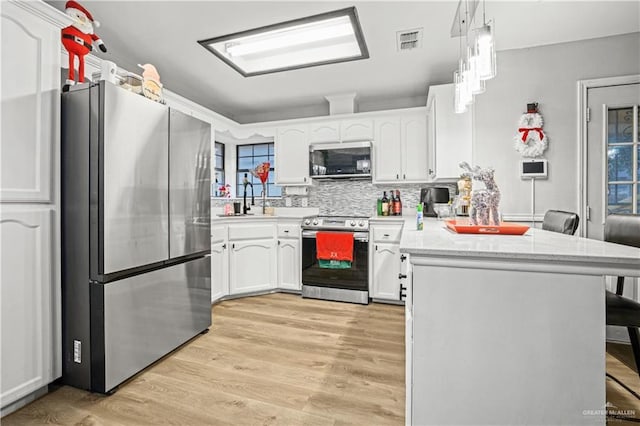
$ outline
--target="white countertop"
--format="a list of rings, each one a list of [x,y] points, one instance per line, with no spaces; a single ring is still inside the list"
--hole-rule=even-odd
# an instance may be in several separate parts
[[[415,225],[405,226],[400,243],[400,251],[415,256],[445,256],[451,258],[480,258],[488,260],[517,260],[556,263],[560,262],[599,263],[618,265],[626,270],[636,271],[635,275],[640,275],[640,249],[632,247],[531,228],[522,236],[508,235],[486,235],[458,234],[446,228],[444,222],[436,219],[424,219],[424,230],[420,231],[415,230]]]

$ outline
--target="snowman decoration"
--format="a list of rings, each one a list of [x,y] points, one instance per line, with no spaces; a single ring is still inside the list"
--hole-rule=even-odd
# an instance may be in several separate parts
[[[65,4],[65,13],[73,19],[73,24],[61,30],[62,44],[68,52],[69,60],[69,71],[66,85],[75,85],[75,58],[78,57],[78,83],[84,82],[84,56],[93,50],[93,43],[95,43],[102,52],[106,52],[107,50],[103,42],[94,32],[94,27],[99,27],[99,22],[94,20],[90,12],[75,1],[71,0]]]
[[[527,104],[527,112],[520,117],[518,124],[518,132],[514,138],[514,148],[524,157],[533,158],[540,157],[548,147],[548,139],[543,130],[543,121],[542,117],[538,112],[537,103]]]

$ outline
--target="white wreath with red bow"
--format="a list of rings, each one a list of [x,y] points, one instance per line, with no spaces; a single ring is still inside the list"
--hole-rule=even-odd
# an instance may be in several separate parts
[[[526,157],[533,158],[541,156],[548,147],[548,139],[542,128],[544,123],[542,117],[538,112],[533,113],[529,112],[521,116],[518,123],[518,133],[514,138],[514,148],[520,153],[522,157]]]

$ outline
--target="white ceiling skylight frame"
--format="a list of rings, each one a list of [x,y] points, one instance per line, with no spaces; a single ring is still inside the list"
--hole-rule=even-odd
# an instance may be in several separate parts
[[[198,41],[204,47],[245,77],[354,60],[367,59],[369,55],[355,7],[343,9],[222,36]]]

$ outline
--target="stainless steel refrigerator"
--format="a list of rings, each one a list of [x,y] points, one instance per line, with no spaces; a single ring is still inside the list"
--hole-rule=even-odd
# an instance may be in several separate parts
[[[101,80],[73,87],[62,95],[62,206],[63,358],[63,382],[76,387],[106,393],[113,391],[121,383],[198,334],[207,330],[211,322],[210,242],[210,161],[211,129],[209,124]]]

